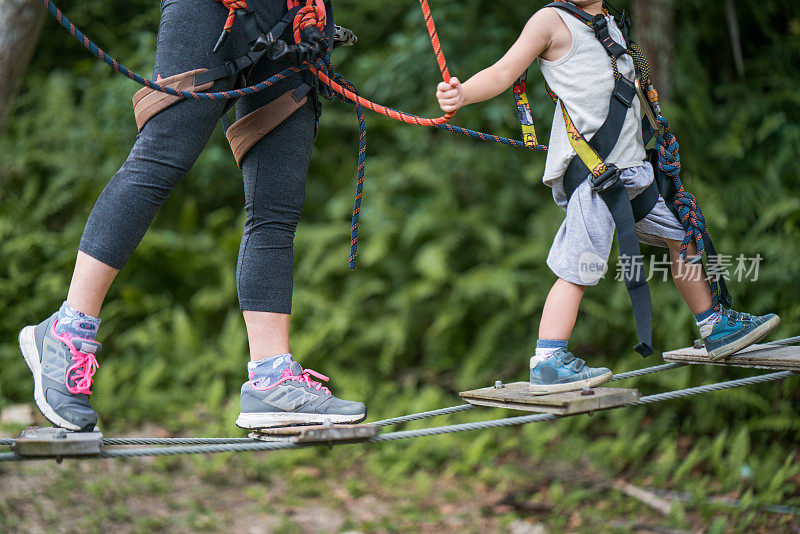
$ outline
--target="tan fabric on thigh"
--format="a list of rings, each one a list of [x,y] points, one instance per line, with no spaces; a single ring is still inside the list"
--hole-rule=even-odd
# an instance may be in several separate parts
[[[231,146],[235,159],[240,167],[244,157],[254,144],[306,103],[307,95],[298,100],[294,96],[294,90],[290,90],[271,102],[247,115],[230,126],[226,132],[226,136]]]
[[[138,91],[133,97],[134,113],[139,133],[146,123],[155,115],[183,99],[183,97],[175,96],[146,87]],[[213,85],[213,80],[198,86],[195,85],[195,76],[209,69],[196,69],[159,80],[160,84],[170,88],[185,91],[199,92],[208,89]]]

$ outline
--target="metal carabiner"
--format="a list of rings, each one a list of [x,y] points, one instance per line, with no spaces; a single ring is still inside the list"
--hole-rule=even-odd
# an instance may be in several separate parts
[[[635,77],[635,89],[643,108],[644,112],[654,131],[659,131],[660,127],[656,117],[661,117],[660,111],[656,110],[651,102],[646,96],[641,85],[640,75]]]

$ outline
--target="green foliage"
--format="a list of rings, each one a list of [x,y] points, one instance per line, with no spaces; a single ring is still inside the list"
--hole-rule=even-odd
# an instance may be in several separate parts
[[[357,131],[351,108],[333,103],[326,107],[309,178],[304,216],[297,235],[292,350],[304,364],[333,376],[338,395],[366,400],[377,417],[426,410],[456,402],[455,391],[496,379],[524,378],[544,299],[554,278],[543,262],[562,215],[540,181],[545,156],[392,122],[371,114],[358,271],[346,271]],[[101,367],[96,377],[94,402],[106,427],[113,431],[153,421],[176,431],[201,427],[219,435],[229,434],[248,349],[236,300],[234,272],[243,217],[240,175],[218,130],[202,157],[165,206],[112,289],[103,314]],[[732,72],[726,29],[715,9],[697,0],[676,4],[676,98],[665,107],[682,145],[685,184],[699,198],[721,252],[763,256],[759,282],[734,284],[737,306],[755,312],[776,311],[784,319],[777,336],[797,335],[800,324],[800,286],[796,281],[800,239],[798,73],[800,18],[794,1],[739,2],[747,77],[739,81]],[[0,307],[0,403],[29,402],[31,384],[14,340],[20,327],[42,320],[63,301],[83,224],[96,197],[126,156],[135,135],[129,99],[137,87],[90,59],[54,21],[48,20],[32,67],[0,141]],[[510,431],[387,445],[363,459],[390,481],[444,464],[461,473],[476,469],[489,458],[515,449],[543,455],[558,442],[575,461],[587,454],[619,473],[631,468],[661,485],[693,487],[700,494],[717,491],[752,491],[754,502],[797,501],[798,381],[709,394],[701,398]],[[337,19],[360,34],[357,48],[337,52],[336,66],[368,96],[396,108],[436,115],[433,92],[439,77],[416,2],[340,3]],[[452,72],[465,77],[497,59],[513,40],[534,6],[512,0],[437,2],[433,7]],[[587,294],[571,346],[596,365],[609,365],[619,372],[644,365],[631,351],[634,335],[627,295],[622,285],[608,279]],[[122,6],[86,0],[60,6],[99,44],[140,72],[149,72],[159,11],[149,2],[127,2]],[[671,284],[653,283],[657,348],[688,345],[696,334],[692,320]],[[518,134],[510,95],[460,112],[457,123],[515,138]],[[733,369],[685,368],[638,381],[643,394],[747,375]],[[547,133],[553,108],[543,91],[532,96],[539,134]],[[317,451],[279,457],[283,463],[308,461]]]

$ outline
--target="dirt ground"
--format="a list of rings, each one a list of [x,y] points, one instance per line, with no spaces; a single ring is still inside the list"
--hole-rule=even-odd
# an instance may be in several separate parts
[[[676,519],[674,508],[665,514],[613,488],[613,484],[596,477],[590,466],[579,466],[574,472],[555,470],[545,474],[538,465],[519,463],[518,470],[532,472],[528,480],[501,488],[460,474],[430,473],[412,474],[402,483],[389,485],[368,472],[348,467],[347,472],[329,473],[312,463],[296,465],[281,472],[262,466],[253,454],[245,463],[241,456],[83,461],[66,460],[60,465],[52,461],[0,464],[0,529],[4,532],[240,532],[252,534],[291,533],[443,532],[535,534],[554,532],[668,532],[741,531],[730,517],[686,512]],[[771,532],[800,532],[800,521],[773,514],[762,517],[752,531]]]

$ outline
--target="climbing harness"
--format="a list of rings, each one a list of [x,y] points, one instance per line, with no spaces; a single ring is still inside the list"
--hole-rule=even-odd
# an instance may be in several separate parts
[[[614,82],[607,117],[597,132],[588,141],[576,128],[563,101],[548,87],[551,99],[561,109],[569,141],[576,154],[568,166],[564,176],[564,187],[568,199],[583,182],[587,181],[607,205],[616,226],[620,255],[626,261],[624,279],[633,308],[639,344],[634,349],[645,357],[652,354],[652,308],[650,294],[644,271],[635,224],[647,216],[656,204],[660,195],[685,229],[685,236],[681,248],[682,259],[686,260],[688,246],[693,242],[697,244],[698,256],[692,262],[701,261],[704,252],[711,263],[716,263],[718,258],[697,202],[683,187],[679,177],[680,163],[677,140],[670,130],[669,123],[661,115],[657,92],[653,86],[646,57],[639,46],[629,39],[630,21],[625,12],[617,12],[619,19],[615,18],[624,38],[625,46],[614,41],[609,32],[609,4],[604,2],[604,13],[593,16],[567,0],[558,0],[545,6],[565,11],[592,29],[596,37],[609,56]],[[656,175],[653,183],[633,199],[629,199],[616,166],[605,162],[618,142],[626,116],[638,96],[645,114],[642,124],[644,146],[656,136],[656,148],[648,151],[648,158],[652,163]],[[519,111],[524,137],[532,134],[535,143],[533,126],[521,104],[528,101],[525,91],[526,73],[515,83],[514,94]],[[721,304],[729,308],[732,299],[721,276],[711,276],[713,304],[718,310]],[[621,75],[616,61],[625,54],[633,58],[636,79],[630,80]]]
[[[159,97],[146,93],[134,98],[134,107],[139,129],[156,113],[181,99],[210,100],[230,100],[257,93],[295,74],[308,71],[323,83],[333,94],[323,96],[329,99],[335,98],[354,105],[359,127],[359,146],[356,179],[356,196],[352,215],[351,236],[350,269],[355,268],[357,251],[359,217],[366,159],[366,128],[363,112],[363,107],[404,123],[424,126],[433,126],[450,132],[480,140],[539,151],[546,151],[548,147],[538,144],[531,145],[517,140],[455,126],[447,123],[452,114],[433,119],[421,117],[374,103],[360,96],[353,85],[333,69],[329,59],[330,49],[326,52],[327,63],[318,57],[313,65],[310,61],[290,67],[261,82],[228,91],[206,92],[208,82],[220,78],[214,78],[217,74],[199,69],[162,80],[149,80],[132,71],[101,49],[75,26],[51,0],[40,0],[50,13],[71,35],[94,55],[119,73],[155,92],[178,98],[161,102]],[[248,68],[269,49],[273,56],[285,51],[287,56],[293,45],[287,45],[273,30],[257,37],[248,54],[225,65],[225,75],[237,75]],[[252,35],[252,19],[247,13],[245,0],[217,0],[230,9],[217,48],[224,42],[236,19],[240,16],[248,35]],[[444,80],[449,82],[449,73],[427,0],[419,0],[433,48]],[[319,3],[307,3],[296,12],[292,23],[292,31],[296,47],[302,42],[302,31],[321,16],[310,17],[310,11],[320,9]],[[243,122],[241,131],[232,133],[232,149],[238,163],[248,148],[248,140],[259,133],[248,130]],[[350,30],[334,25],[333,48],[355,44],[357,39]],[[289,12],[301,3],[296,0],[288,0]],[[260,111],[275,121],[283,113],[271,113]],[[297,105],[302,97],[295,93],[296,101],[289,106]],[[294,58],[300,55],[294,47]],[[283,28],[272,28],[283,32],[288,25]]]
[[[318,445],[332,445],[338,441],[298,441],[285,440],[269,442],[249,437],[207,438],[100,438],[101,447],[99,454],[93,451],[87,456],[76,456],[76,458],[115,458],[157,456],[296,449]],[[395,431],[361,439],[361,443],[376,443],[438,435],[523,425],[539,422],[552,421],[573,415],[536,414],[418,429]],[[798,371],[780,371],[645,396],[617,408],[643,406],[718,391],[787,379],[798,375]],[[479,408],[472,404],[463,404],[440,409],[371,422],[364,426],[382,428],[414,421],[449,415]],[[685,363],[668,363],[617,374],[611,381],[627,380],[684,367]],[[0,462],[56,458],[68,455],[21,455],[16,452],[0,453]],[[800,336],[768,343],[768,346],[785,346],[800,343]],[[15,447],[15,439],[0,439],[0,446]],[[147,448],[107,449],[117,446],[152,446]],[[86,443],[81,446],[87,449],[90,444]]]
[[[211,88],[215,82],[233,78],[238,86],[246,86],[247,78],[253,66],[266,56],[273,60],[289,58],[298,66],[308,61],[314,62],[321,58],[328,60],[325,52],[332,48],[332,43],[327,43],[323,32],[327,23],[326,5],[319,0],[309,0],[302,8],[297,0],[289,0],[287,13],[268,31],[263,30],[255,12],[247,7],[245,0],[217,0],[230,10],[214,52],[224,43],[235,21],[238,21],[249,48],[247,53],[216,68],[192,70],[160,81],[163,85],[192,92],[199,92]],[[231,148],[239,167],[245,154],[256,142],[307,102],[309,93],[316,94],[313,81],[306,74],[303,83],[231,125],[223,124]],[[133,97],[134,111],[139,132],[147,121],[158,113],[181,100],[181,98],[160,92],[156,88],[144,87]],[[289,46],[281,37],[290,28],[295,34],[296,42]],[[229,108],[238,97],[229,99],[225,109]]]

